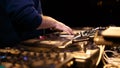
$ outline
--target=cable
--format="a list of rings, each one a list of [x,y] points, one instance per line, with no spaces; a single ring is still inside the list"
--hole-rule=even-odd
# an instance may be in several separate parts
[[[105,66],[107,63],[102,56],[102,61]]]
[[[103,54],[103,58],[102,59],[104,66],[104,68],[113,67],[120,67],[119,64],[120,64],[119,53],[118,53],[115,51],[109,50],[105,50]],[[111,57],[110,57],[105,53],[109,52],[113,54],[113,55],[117,55],[119,56]],[[110,65],[110,66],[109,67],[109,65]]]
[[[101,58],[102,58],[105,46],[106,45],[100,45],[98,46],[100,49],[99,56],[97,62],[96,61],[96,65],[97,67],[100,62]]]

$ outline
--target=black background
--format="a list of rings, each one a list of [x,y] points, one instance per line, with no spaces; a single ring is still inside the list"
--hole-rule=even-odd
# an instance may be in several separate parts
[[[97,5],[98,2],[100,2],[100,0],[98,1],[99,0],[41,0],[42,2],[42,4],[43,14],[46,15],[50,16],[66,24],[71,27],[92,26],[109,26],[114,25],[119,26],[120,19],[119,14],[120,9],[119,6],[120,3],[114,0],[103,0],[103,1],[101,0],[102,2],[102,6]]]

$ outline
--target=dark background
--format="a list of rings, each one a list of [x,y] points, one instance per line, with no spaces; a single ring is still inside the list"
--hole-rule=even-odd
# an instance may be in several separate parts
[[[119,0],[102,0],[104,1],[100,0],[41,0],[42,2],[42,4],[43,14],[46,15],[50,16],[70,26],[71,27],[92,26],[110,26],[112,25],[119,26],[120,20],[120,9],[119,4],[120,4]]]

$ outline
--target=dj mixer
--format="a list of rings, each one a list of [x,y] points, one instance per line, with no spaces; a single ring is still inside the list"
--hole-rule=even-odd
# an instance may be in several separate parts
[[[5,47],[0,49],[0,68],[95,68],[98,58],[100,50],[94,42],[93,39],[95,34],[97,30],[101,30],[105,28],[98,27],[96,28],[90,27],[86,27],[84,28],[76,28],[74,29],[75,35],[67,35],[66,33],[62,32],[56,32],[44,35],[45,36],[39,36],[39,38],[30,39],[25,41],[23,41],[15,47]]]

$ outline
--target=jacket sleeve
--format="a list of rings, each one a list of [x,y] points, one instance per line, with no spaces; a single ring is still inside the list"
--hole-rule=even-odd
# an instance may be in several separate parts
[[[23,29],[24,27],[24,30],[32,30],[37,28],[41,23],[42,19],[39,13],[41,11],[42,11],[40,7],[38,11],[35,7],[36,4],[32,1],[34,0],[6,0],[6,5],[5,9],[10,19],[15,26],[20,29],[22,28]]]

